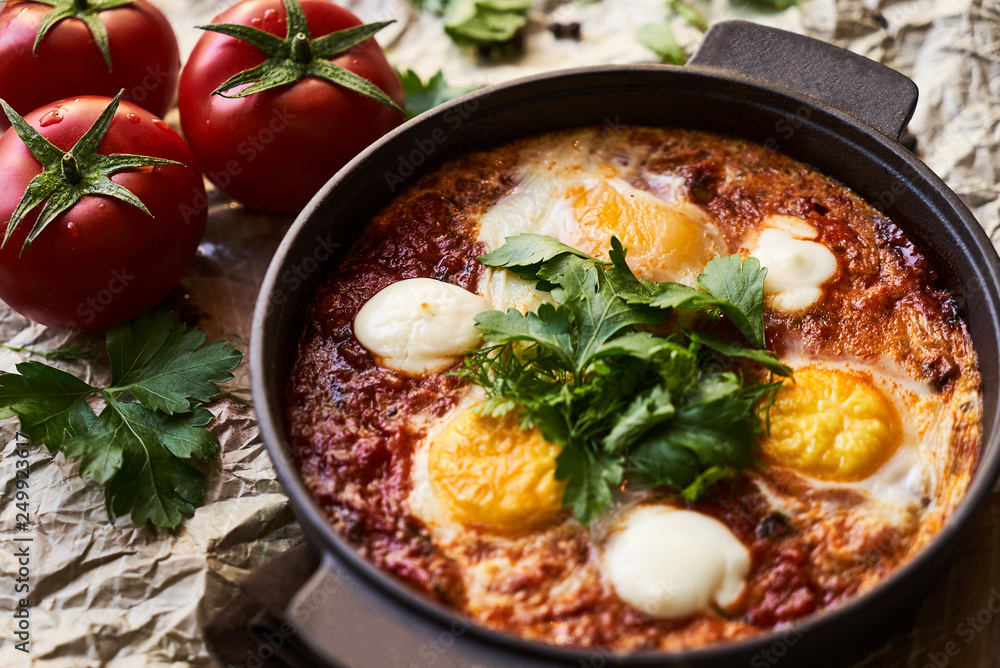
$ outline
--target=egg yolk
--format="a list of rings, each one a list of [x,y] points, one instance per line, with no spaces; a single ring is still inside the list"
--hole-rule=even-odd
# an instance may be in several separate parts
[[[777,393],[775,405],[770,414],[770,433],[762,445],[764,452],[772,458],[809,476],[821,479],[844,482],[861,480],[875,472],[894,452],[902,439],[902,428],[897,412],[889,399],[863,376],[844,371],[814,367],[806,367],[795,371],[795,382],[786,383]]]
[[[562,507],[563,483],[554,479],[555,463],[559,448],[543,439],[537,429],[523,431],[513,416],[497,419],[469,410],[458,416],[431,443],[429,455],[429,472],[435,491],[453,519],[467,525],[486,527],[504,533],[528,531],[546,525]]]
[[[709,259],[721,253],[721,246],[710,232],[708,215],[693,204],[684,202],[669,204],[642,190],[626,194],[604,180],[589,188],[578,187],[569,193],[579,226],[573,230],[562,230],[560,236],[562,241],[596,257],[607,257],[610,236],[615,235],[628,251],[628,264],[640,278],[659,281],[678,281],[692,284]]]

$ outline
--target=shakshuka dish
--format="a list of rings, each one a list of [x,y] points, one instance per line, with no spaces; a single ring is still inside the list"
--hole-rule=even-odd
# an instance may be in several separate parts
[[[968,331],[928,260],[898,226],[837,181],[758,144],[709,133],[676,129],[596,127],[546,134],[454,159],[415,181],[379,211],[313,296],[287,385],[286,416],[292,448],[304,479],[335,531],[380,569],[481,626],[547,644],[616,651],[689,649],[783,628],[871,589],[930,542],[961,502],[977,464],[982,424],[979,371]]]

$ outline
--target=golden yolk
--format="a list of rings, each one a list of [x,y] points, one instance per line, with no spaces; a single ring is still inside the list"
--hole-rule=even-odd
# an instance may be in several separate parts
[[[628,264],[640,278],[660,281],[671,280],[692,283],[710,258],[720,254],[722,249],[708,225],[710,220],[705,212],[695,205],[687,202],[668,204],[646,193],[624,194],[605,180],[589,188],[577,187],[569,192],[578,225],[576,229],[562,231],[560,235],[562,241],[596,257],[607,257],[610,236],[615,235],[628,251]]]
[[[902,439],[902,428],[896,409],[886,396],[871,384],[870,378],[844,371],[814,367],[807,367],[795,370],[795,382],[786,383],[777,393],[775,405],[770,414],[770,433],[763,443],[763,451],[774,459],[805,474],[819,479],[839,481],[858,481],[874,473],[896,450]]]
[[[547,524],[562,507],[563,483],[554,479],[555,461],[559,448],[543,439],[537,429],[523,431],[515,418],[496,419],[468,410],[451,422],[431,443],[429,455],[430,478],[436,492],[453,519],[467,525],[481,526],[505,533],[528,531]]]

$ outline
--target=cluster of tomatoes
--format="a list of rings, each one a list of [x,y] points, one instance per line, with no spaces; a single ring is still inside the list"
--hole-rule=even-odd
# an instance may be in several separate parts
[[[213,19],[182,69],[176,38],[165,16],[146,0],[8,0],[0,9],[0,99],[27,122],[14,127],[0,114],[0,216],[0,299],[32,320],[51,326],[93,331],[106,329],[155,305],[178,283],[189,265],[206,228],[207,212],[203,175],[234,200],[258,210],[295,214],[336,171],[371,142],[403,121],[403,86],[371,36],[379,27],[364,26],[353,14],[327,0],[243,0]],[[177,98],[184,138],[160,120]],[[123,96],[102,136],[94,130],[119,93]],[[121,154],[163,159],[149,166],[136,166]],[[89,157],[88,151],[112,158]]]

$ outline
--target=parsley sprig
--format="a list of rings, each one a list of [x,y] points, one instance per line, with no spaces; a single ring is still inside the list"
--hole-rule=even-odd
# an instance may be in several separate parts
[[[96,387],[64,371],[34,360],[16,365],[17,373],[0,375],[0,418],[18,417],[20,431],[27,435],[32,445],[45,444],[51,452],[80,459],[80,471],[106,487],[110,511],[118,517],[130,512],[135,525],[149,524],[174,529],[203,502],[204,476],[192,462],[214,460],[220,441],[206,427],[214,417],[202,404],[219,395],[218,383],[230,380],[243,355],[231,343],[216,341],[205,345],[205,331],[175,324],[171,312],[146,312],[131,323],[123,323],[108,331],[106,339],[110,368],[110,386]],[[88,400],[96,394],[104,403],[99,415]]]
[[[633,477],[652,487],[669,487],[692,499],[699,497],[710,484],[752,463],[756,438],[763,431],[760,414],[767,411],[779,383],[764,383],[743,377],[735,360],[746,359],[781,377],[792,372],[764,348],[763,282],[766,272],[756,259],[733,256],[712,259],[698,280],[699,289],[676,283],[656,283],[637,279],[625,262],[626,251],[616,237],[611,239],[610,263],[595,259],[544,235],[520,234],[479,260],[487,266],[508,269],[550,294],[554,303],[544,303],[533,313],[486,311],[475,318],[486,345],[467,354],[459,376],[484,388],[488,397],[480,410],[495,417],[516,411],[524,428],[538,427],[546,440],[564,447],[556,461],[556,478],[565,481],[564,503],[586,524],[612,501],[612,490]],[[709,332],[723,316],[735,326],[751,346]],[[676,316],[680,308],[701,315],[698,329],[681,327]]]

